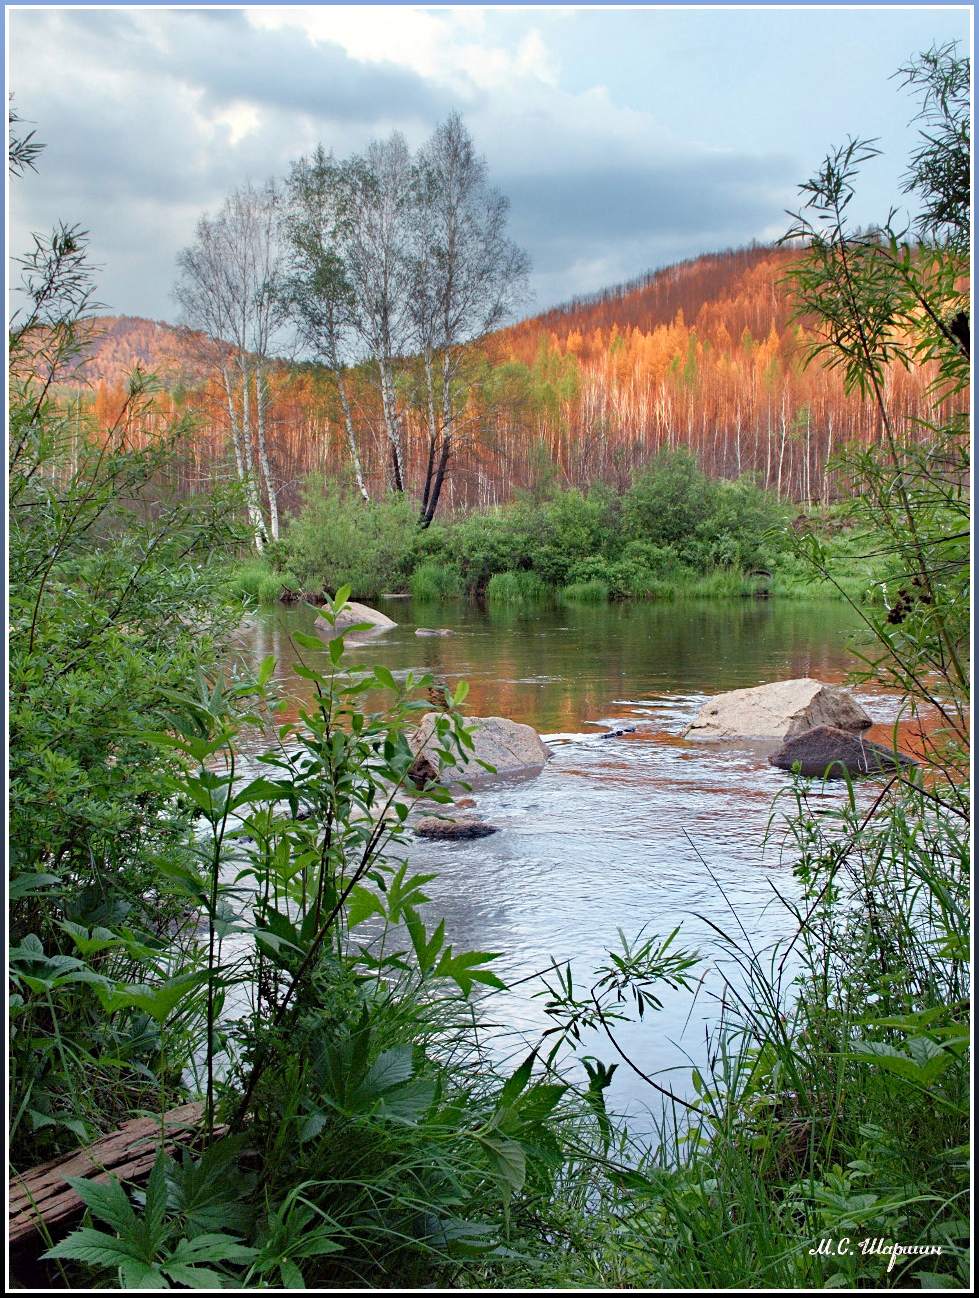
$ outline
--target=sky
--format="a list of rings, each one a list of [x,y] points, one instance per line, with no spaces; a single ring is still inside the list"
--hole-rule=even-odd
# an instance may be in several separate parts
[[[233,8],[7,8],[8,82],[18,110],[47,145],[37,172],[10,184],[9,249],[27,250],[31,233],[63,220],[89,230],[100,301],[114,313],[178,320],[172,290],[177,252],[192,240],[196,220],[241,183],[287,174],[290,162],[320,144],[342,157],[397,128],[417,147],[451,110],[461,112],[497,186],[511,199],[510,234],[529,254],[533,266],[525,312],[539,310],[699,253],[780,236],[799,189],[829,149],[852,135],[877,139],[885,155],[866,167],[853,213],[868,223],[901,201],[900,180],[915,134],[912,101],[892,74],[914,54],[939,41],[971,46],[966,6],[831,8],[424,7],[319,5]]]

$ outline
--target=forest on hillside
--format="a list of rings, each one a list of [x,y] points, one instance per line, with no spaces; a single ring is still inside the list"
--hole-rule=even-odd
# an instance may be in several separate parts
[[[840,371],[804,365],[813,330],[794,320],[793,292],[784,276],[799,254],[791,249],[759,246],[703,256],[502,329],[474,347],[478,368],[445,487],[444,507],[449,511],[502,504],[520,490],[535,490],[546,482],[582,488],[602,481],[623,490],[633,474],[661,449],[690,448],[708,475],[731,478],[747,473],[786,501],[830,503],[842,483],[832,469],[834,455],[851,443],[873,445],[882,434],[875,407],[856,393],[846,393]],[[148,442],[181,412],[199,417],[174,471],[181,486],[190,491],[230,472],[231,443],[226,396],[201,355],[200,336],[145,320],[98,316],[80,378],[101,426],[109,425],[125,403],[127,376],[136,362],[160,375],[164,385],[150,409],[141,414],[134,433]],[[286,510],[297,505],[305,476],[349,474],[350,454],[336,382],[320,364],[276,362],[269,371],[268,441],[272,467]],[[388,480],[388,454],[375,385],[363,367],[351,370],[350,387],[359,451],[371,495],[383,494]],[[886,369],[887,399],[910,423],[927,415],[933,366],[894,364]],[[425,412],[409,359],[400,380],[409,481],[420,481],[428,446]]]

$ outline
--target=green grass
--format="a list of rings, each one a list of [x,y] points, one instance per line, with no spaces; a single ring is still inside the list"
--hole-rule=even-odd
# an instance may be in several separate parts
[[[682,597],[717,599],[739,599],[753,596],[759,592],[759,580],[735,568],[717,568],[707,573],[694,576],[676,588],[678,595]]]
[[[452,565],[426,561],[419,565],[411,575],[409,586],[413,598],[422,602],[433,602],[459,597],[463,591],[461,576],[457,568]]]
[[[497,573],[491,578],[486,588],[486,598],[489,603],[508,604],[529,604],[546,602],[553,597],[553,592],[537,574],[531,571]]]
[[[611,597],[610,589],[607,583],[598,578],[594,578],[589,580],[576,582],[566,585],[561,591],[562,600],[574,603],[591,603],[595,604],[608,602]]]
[[[230,591],[243,601],[265,608],[272,607],[288,595],[296,597],[301,593],[301,585],[297,577],[291,572],[275,572],[262,560],[253,560],[241,564],[231,572],[228,583]]]

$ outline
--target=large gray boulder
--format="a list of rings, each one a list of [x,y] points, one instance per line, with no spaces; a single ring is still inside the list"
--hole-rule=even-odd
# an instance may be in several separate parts
[[[769,759],[772,765],[787,771],[797,768],[802,775],[819,778],[843,778],[847,775],[894,774],[903,768],[915,767],[917,763],[912,759],[852,732],[829,726],[820,726],[788,739]]]
[[[799,678],[720,694],[706,701],[685,734],[691,738],[730,739],[777,739],[796,735],[819,726],[829,726],[848,731],[860,731],[872,725],[872,718],[843,688],[825,684],[813,678]]]
[[[335,624],[332,625],[319,614],[314,624],[316,630],[324,639],[329,640],[348,631],[350,627],[361,624],[369,624],[368,629],[357,634],[377,634],[393,628],[398,624],[383,613],[368,606],[355,602],[348,602],[337,616]]]
[[[452,765],[443,770],[442,774],[467,780],[488,776],[488,772],[478,762],[486,762],[495,768],[497,775],[542,768],[553,755],[533,727],[501,717],[466,717],[466,725],[471,731],[475,749],[471,752],[467,749],[465,759],[457,757]],[[415,755],[422,755],[441,765],[441,760],[433,751],[441,746],[434,732],[439,713],[426,713],[417,729],[409,738],[409,744]]]

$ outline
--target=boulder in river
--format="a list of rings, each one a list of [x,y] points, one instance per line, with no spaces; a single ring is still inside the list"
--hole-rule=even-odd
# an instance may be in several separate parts
[[[348,602],[337,616],[335,623],[331,624],[319,614],[314,624],[316,630],[324,639],[329,640],[338,635],[348,632],[351,627],[367,624],[366,629],[356,634],[376,634],[389,630],[398,624],[385,614],[368,606],[355,602]]]
[[[823,683],[813,678],[799,678],[720,694],[706,701],[685,733],[690,738],[728,739],[733,738],[760,739],[787,738],[821,726],[828,726],[847,731],[860,731],[872,725],[872,718],[844,689]]]
[[[484,777],[489,774],[479,762],[485,762],[494,767],[497,774],[520,772],[543,767],[553,754],[531,726],[501,717],[466,717],[465,722],[472,735],[475,750],[467,751],[465,757],[458,756],[448,769],[451,775],[467,779]],[[437,762],[441,760],[434,755],[434,750],[440,746],[435,730],[439,713],[426,713],[417,729],[409,739],[409,745],[416,754],[424,754]]]
[[[497,827],[473,818],[450,819],[433,816],[420,819],[415,826],[415,833],[422,837],[437,840],[451,841],[470,840],[485,837],[497,832]]]
[[[866,739],[861,734],[826,725],[816,727],[787,739],[780,749],[769,757],[770,764],[789,772],[797,767],[802,775],[820,778],[843,778],[847,775],[885,774],[892,775],[901,769],[918,766],[912,758]]]

